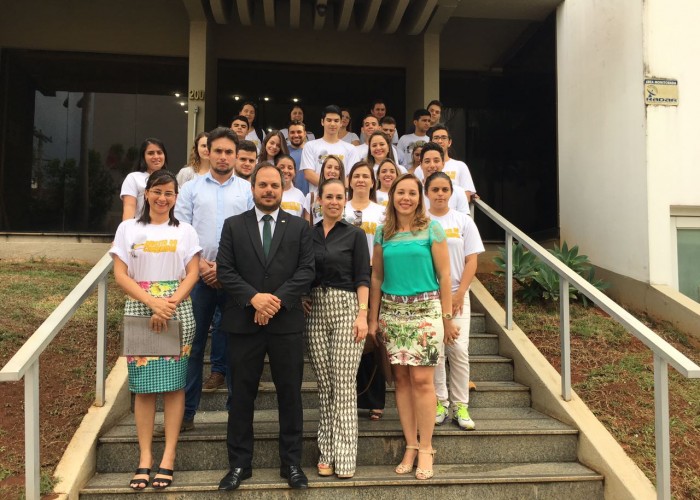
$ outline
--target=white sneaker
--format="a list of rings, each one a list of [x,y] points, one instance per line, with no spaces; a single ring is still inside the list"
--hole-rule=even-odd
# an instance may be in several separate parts
[[[467,405],[463,403],[456,403],[455,408],[452,419],[461,429],[466,430],[475,430],[475,423],[471,418],[469,414]]]
[[[435,421],[435,425],[443,425],[448,418],[448,406],[443,405],[442,401],[438,400],[437,405]]]

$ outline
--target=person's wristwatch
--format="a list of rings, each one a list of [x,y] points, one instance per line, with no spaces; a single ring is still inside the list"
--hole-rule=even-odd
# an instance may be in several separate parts
[[[362,310],[366,310],[368,309],[368,305],[364,303],[360,303],[359,305],[359,309]]]
[[[453,315],[450,313],[443,313],[442,316],[443,319],[451,320],[453,319]]]

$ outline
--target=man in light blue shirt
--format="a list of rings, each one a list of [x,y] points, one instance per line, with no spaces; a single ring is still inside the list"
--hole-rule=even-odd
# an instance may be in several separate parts
[[[238,138],[230,128],[220,127],[209,133],[208,144],[210,155],[210,172],[185,184],[179,194],[175,208],[175,215],[178,220],[190,223],[197,232],[203,249],[200,261],[200,279],[191,293],[196,330],[189,361],[185,394],[185,412],[181,431],[194,429],[194,417],[198,408],[202,390],[202,375],[204,354],[209,328],[212,324],[212,375],[205,385],[205,389],[214,390],[222,386],[226,377],[226,335],[219,331],[220,315],[215,315],[216,309],[224,306],[226,295],[216,278],[216,258],[222,229],[226,218],[245,212],[254,206],[250,183],[233,175],[236,162]]]

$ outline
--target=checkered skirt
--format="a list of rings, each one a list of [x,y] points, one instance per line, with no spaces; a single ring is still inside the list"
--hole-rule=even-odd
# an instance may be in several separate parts
[[[127,356],[129,390],[134,393],[159,393],[179,390],[185,388],[187,366],[195,331],[195,322],[191,302],[189,298],[180,303],[173,318],[181,322],[182,336],[180,356],[161,357],[153,356]],[[179,286],[179,281],[153,281],[151,282],[139,282],[140,286],[154,297],[171,297]],[[152,311],[146,305],[136,300],[127,298],[125,306],[125,314],[151,317]]]

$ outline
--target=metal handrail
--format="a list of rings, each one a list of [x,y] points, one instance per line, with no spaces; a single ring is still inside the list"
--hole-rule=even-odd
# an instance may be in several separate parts
[[[668,384],[668,364],[672,366],[683,376],[690,379],[700,378],[700,367],[642,323],[619,305],[563,263],[480,199],[476,199],[474,202],[481,212],[506,231],[505,249],[506,253],[506,328],[510,330],[513,324],[513,289],[512,285],[513,267],[512,251],[513,239],[517,239],[522,245],[539,258],[542,262],[559,275],[560,284],[560,321],[562,396],[565,401],[571,401],[570,333],[569,328],[569,284],[572,285],[624,327],[627,331],[642,342],[653,352],[654,372],[657,499],[671,500],[670,477],[670,444]]]
[[[110,254],[105,254],[15,354],[0,371],[0,382],[24,380],[25,432],[25,472],[26,498],[30,500],[40,499],[39,392],[39,357],[97,286],[98,292],[95,406],[103,406],[105,402],[107,299],[107,276],[114,264]]]

